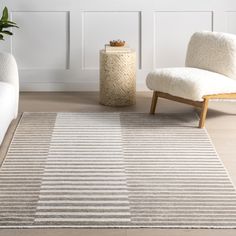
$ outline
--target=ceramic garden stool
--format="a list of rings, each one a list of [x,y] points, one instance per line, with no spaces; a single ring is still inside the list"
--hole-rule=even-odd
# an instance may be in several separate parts
[[[101,50],[100,53],[100,103],[104,105],[111,106],[126,106],[135,104],[136,96],[136,55],[135,51],[125,52],[105,52],[105,50]]]

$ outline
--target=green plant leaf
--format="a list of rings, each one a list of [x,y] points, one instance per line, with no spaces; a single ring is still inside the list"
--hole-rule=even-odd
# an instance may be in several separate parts
[[[6,21],[8,20],[8,16],[9,16],[7,7],[6,6],[3,10],[2,16],[1,20]]]
[[[10,36],[14,34],[11,31],[7,30],[4,29],[13,28],[19,28],[15,22],[8,20],[9,16],[8,10],[7,7],[5,7],[2,13],[2,16],[0,20],[0,40],[4,40],[4,34],[6,35],[10,35]]]
[[[4,27],[7,26],[19,28],[16,24],[16,23],[9,21],[1,21],[0,19],[0,27]]]
[[[9,31],[3,30],[5,31],[1,31],[2,34],[13,35],[13,33]]]
[[[7,22],[11,24],[16,25],[16,23],[8,20]]]
[[[13,27],[18,28],[18,26],[10,24],[1,24],[0,26],[2,29],[5,28],[9,28]]]

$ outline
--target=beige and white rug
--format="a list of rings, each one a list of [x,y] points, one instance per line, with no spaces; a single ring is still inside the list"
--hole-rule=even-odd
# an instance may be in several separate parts
[[[197,120],[193,115],[164,115],[152,116],[148,114],[126,113],[24,113],[0,171],[0,228],[67,227],[93,228],[122,227],[193,228],[236,228],[236,192],[223,165],[219,159],[205,130],[196,128]]]

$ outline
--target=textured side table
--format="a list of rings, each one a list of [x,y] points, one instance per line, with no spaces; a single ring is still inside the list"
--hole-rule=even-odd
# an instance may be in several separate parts
[[[127,52],[105,52],[105,50],[101,50],[100,53],[100,103],[104,105],[111,106],[126,106],[135,104],[136,96],[136,55],[135,51]]]

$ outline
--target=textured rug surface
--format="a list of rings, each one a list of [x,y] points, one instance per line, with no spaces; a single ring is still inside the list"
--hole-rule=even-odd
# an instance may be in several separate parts
[[[236,228],[236,192],[223,165],[217,155],[205,129],[196,129],[197,121],[195,115],[162,115],[152,116],[148,114],[128,113],[24,113],[15,134],[4,162],[0,170],[0,228],[60,227],[103,228],[128,227],[187,228]]]

